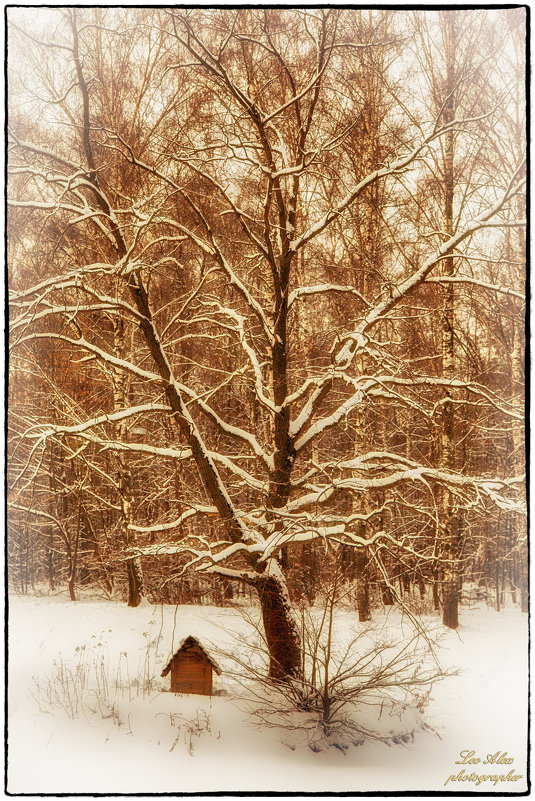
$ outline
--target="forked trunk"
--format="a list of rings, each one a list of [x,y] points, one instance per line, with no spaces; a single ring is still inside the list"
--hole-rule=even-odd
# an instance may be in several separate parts
[[[260,603],[265,634],[270,657],[269,676],[273,681],[285,681],[291,678],[298,678],[301,674],[301,643],[298,628],[292,616],[287,594],[281,580],[271,576],[264,578],[257,588]]]

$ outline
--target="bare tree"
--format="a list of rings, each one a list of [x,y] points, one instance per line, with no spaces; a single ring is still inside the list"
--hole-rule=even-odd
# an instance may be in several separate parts
[[[28,419],[16,436],[28,446],[27,464],[14,470],[11,485],[15,500],[29,470],[38,471],[48,440],[80,442],[75,460],[91,445],[99,459],[106,451],[121,455],[121,476],[126,477],[142,463],[146,483],[119,489],[124,524],[125,559],[173,554],[182,568],[247,584],[258,594],[270,656],[270,677],[281,680],[301,673],[301,645],[289,598],[286,575],[293,550],[304,543],[339,542],[367,553],[386,587],[392,587],[387,560],[434,564],[438,555],[423,524],[443,527],[439,498],[446,494],[461,508],[483,514],[495,506],[510,514],[522,513],[522,480],[487,469],[472,475],[440,460],[432,441],[437,392],[449,391],[452,405],[473,401],[510,420],[516,413],[507,399],[484,385],[449,373],[436,376],[422,367],[399,334],[418,315],[433,280],[444,280],[443,261],[460,256],[475,242],[490,253],[500,230],[521,225],[517,202],[526,182],[521,158],[487,185],[466,190],[462,215],[453,231],[425,230],[414,184],[427,166],[433,171],[439,144],[461,130],[469,138],[491,139],[499,102],[474,116],[428,116],[420,106],[410,108],[410,87],[398,79],[404,60],[419,69],[407,50],[395,48],[377,76],[392,104],[382,125],[389,130],[388,149],[372,146],[363,127],[364,173],[356,177],[347,148],[363,110],[338,80],[347,58],[382,51],[403,40],[404,14],[388,30],[373,21],[366,42],[354,38],[353,11],[336,9],[53,9],[54,31],[33,34],[24,9],[9,12],[17,32],[23,27],[43,59],[22,91],[43,122],[33,133],[14,113],[10,119],[11,231],[22,240],[22,225],[48,254],[42,275],[28,274],[15,253],[11,280],[13,312],[10,346],[20,359],[50,342],[68,356],[78,376],[90,377],[103,391],[76,411],[66,403],[58,420]],[[348,252],[339,228],[370,192],[383,186],[391,204],[384,216],[389,255],[381,265],[381,281],[358,285],[316,279],[317,268],[346,263]],[[354,450],[359,427],[379,408],[389,427],[402,411],[406,421],[405,448]],[[296,310],[307,305],[307,325],[322,331],[314,353],[305,353],[293,327]],[[429,427],[427,451],[413,447],[409,434],[416,421]],[[347,312],[343,323],[323,328],[341,297]],[[175,470],[181,470],[180,498],[169,502]],[[361,527],[379,519],[390,522],[364,537]],[[411,510],[413,524],[400,514],[385,515],[385,508]]]

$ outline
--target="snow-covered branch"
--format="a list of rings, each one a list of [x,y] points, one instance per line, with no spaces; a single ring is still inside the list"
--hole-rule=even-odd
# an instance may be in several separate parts
[[[319,285],[303,286],[297,288],[290,293],[288,299],[288,308],[290,308],[293,303],[301,297],[332,292],[336,292],[354,295],[368,307],[369,303],[354,287],[334,284],[317,284]]]
[[[88,430],[107,423],[117,422],[147,412],[160,411],[167,412],[171,411],[170,407],[162,404],[154,403],[149,403],[136,406],[106,414],[104,413],[84,422],[75,425],[65,426],[54,424],[39,425],[33,426],[31,431],[27,432],[25,436],[31,439],[36,438],[46,438],[58,434],[66,435],[83,433]]]
[[[465,284],[475,286],[490,291],[511,296],[519,299],[525,302],[526,296],[510,287],[503,285],[496,285],[476,278],[465,276],[457,275],[455,276],[442,276],[430,277],[426,279],[426,283],[433,283],[446,284],[450,283],[457,284]]]
[[[401,299],[425,281],[432,270],[446,255],[452,252],[459,244],[482,228],[484,224],[500,212],[506,203],[525,186],[525,178],[520,177],[525,164],[521,164],[517,169],[511,179],[508,187],[499,200],[471,221],[460,231],[446,240],[440,247],[437,252],[427,259],[422,266],[399,284],[390,286],[381,299],[366,315],[336,355],[335,362],[336,366],[343,369],[347,369],[354,359],[356,354],[364,349],[366,345],[365,333],[370,329],[399,303]]]
[[[213,506],[203,506],[199,505],[188,509],[184,512],[175,520],[167,523],[162,523],[149,526],[141,526],[133,524],[129,525],[130,530],[142,533],[152,533],[168,531],[178,528],[187,520],[199,514],[212,515],[217,515],[217,508]]]

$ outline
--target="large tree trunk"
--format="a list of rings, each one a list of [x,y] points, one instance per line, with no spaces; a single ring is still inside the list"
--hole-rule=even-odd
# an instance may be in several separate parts
[[[261,579],[257,586],[257,590],[259,597],[265,634],[270,658],[269,677],[274,681],[283,681],[289,678],[299,678],[301,674],[301,641],[297,625],[293,618],[288,595],[283,579],[272,576]]]
[[[128,606],[136,607],[140,604],[143,594],[143,577],[141,571],[140,560],[136,558],[137,559],[128,559],[127,563],[128,602],[127,600]]]

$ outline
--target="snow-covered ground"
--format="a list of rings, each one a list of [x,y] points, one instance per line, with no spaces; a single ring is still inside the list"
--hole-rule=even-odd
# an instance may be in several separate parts
[[[459,668],[461,672],[434,685],[425,718],[434,730],[418,731],[411,742],[393,746],[374,740],[342,751],[334,747],[318,752],[299,744],[299,732],[262,727],[244,709],[241,687],[228,675],[230,660],[220,651],[247,654],[247,645],[255,636],[237,610],[204,606],[152,606],[146,603],[134,610],[115,602],[89,600],[72,603],[62,597],[10,598],[9,621],[9,717],[8,790],[13,793],[144,793],[222,791],[337,792],[434,790],[440,792],[518,793],[526,790],[527,702],[527,616],[512,608],[499,612],[485,608],[463,609],[459,632],[446,631],[441,641],[440,660],[444,668]],[[216,679],[214,697],[177,695],[163,691],[169,684],[158,676],[183,637],[191,634],[216,650],[224,674]],[[407,625],[396,612],[385,622],[391,638],[406,633]],[[340,617],[342,631],[358,634],[359,624],[354,613],[344,612]],[[377,614],[375,624],[384,626],[383,615]],[[147,682],[155,675],[148,693]]]

